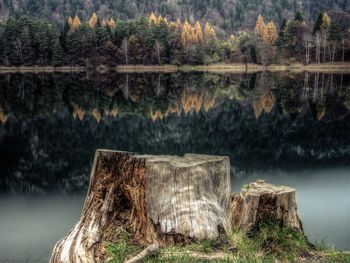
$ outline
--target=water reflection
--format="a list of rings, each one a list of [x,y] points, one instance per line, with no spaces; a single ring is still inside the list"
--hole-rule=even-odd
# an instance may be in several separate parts
[[[230,156],[234,186],[236,191],[245,183],[260,176],[271,182],[297,186],[298,200],[307,233],[313,238],[321,239],[327,237],[340,248],[349,248],[350,239],[343,234],[348,232],[349,209],[350,111],[350,76],[339,74],[311,73],[263,73],[246,75],[195,73],[155,74],[79,73],[73,74],[62,73],[58,74],[0,74],[0,193],[69,194],[86,191],[94,151],[98,148],[109,148],[143,153],[164,154],[204,153]],[[22,207],[14,211],[5,208],[5,203],[12,202],[20,205],[16,196],[2,199],[0,210],[6,214],[0,218],[0,236],[6,236],[8,229],[14,229],[11,218],[29,219],[17,223],[21,227],[37,222],[45,214],[51,214],[44,207],[56,208],[55,201],[42,204],[28,200],[27,210]],[[43,230],[35,249],[49,253],[53,245],[62,234],[63,228],[55,229]],[[9,259],[17,259],[8,247],[28,238],[32,235],[21,228],[13,232],[11,242],[0,240],[0,256],[6,250]],[[72,218],[64,227],[69,228],[80,212],[75,205],[73,211],[60,213],[57,218]],[[28,217],[37,206],[44,208],[37,212],[38,218]],[[17,248],[23,252],[28,247],[22,242]],[[328,222],[337,222],[338,229],[332,230],[334,226]],[[50,238],[44,235],[47,231],[53,234]],[[320,215],[316,221],[314,214]],[[333,206],[329,200],[337,204]]]
[[[284,73],[264,73],[245,75],[192,73],[156,74],[119,74],[115,73],[97,74],[84,73],[70,74],[12,74],[0,75],[0,165],[1,169],[0,192],[73,192],[86,189],[90,161],[96,148],[110,148],[158,154],[181,154],[189,152],[229,155],[236,169],[266,169],[277,167],[344,164],[348,162],[350,155],[349,131],[350,125],[350,76],[320,73],[300,73],[292,75]]]

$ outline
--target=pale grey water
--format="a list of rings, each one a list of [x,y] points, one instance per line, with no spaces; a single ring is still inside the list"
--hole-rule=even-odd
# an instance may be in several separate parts
[[[47,262],[54,245],[63,236],[71,229],[80,216],[84,197],[80,196],[69,197],[57,196],[34,197],[14,196],[2,196],[0,200],[0,209],[1,213],[0,220],[0,262],[8,261],[35,262]]]

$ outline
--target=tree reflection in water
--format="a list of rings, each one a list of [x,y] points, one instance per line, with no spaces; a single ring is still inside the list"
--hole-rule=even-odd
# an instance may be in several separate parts
[[[188,73],[158,74],[71,73],[49,74],[0,74],[0,192],[74,192],[86,189],[92,157],[96,148],[108,148],[156,154],[182,154],[187,152],[229,155],[233,166],[236,170],[281,168],[320,165],[337,165],[346,164],[350,156],[350,75],[315,73],[264,73],[240,75],[228,74]]]

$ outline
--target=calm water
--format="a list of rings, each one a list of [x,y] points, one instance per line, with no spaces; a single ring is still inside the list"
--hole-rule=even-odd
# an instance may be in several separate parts
[[[55,242],[67,232],[79,218],[89,178],[90,168],[95,149],[107,148],[157,154],[207,153],[230,156],[232,172],[232,189],[237,192],[243,184],[261,178],[273,183],[297,187],[297,199],[306,232],[311,240],[320,240],[324,239],[342,249],[350,249],[350,130],[350,76],[338,74],[257,74],[245,75],[192,73],[188,74],[118,74],[114,73],[96,74],[0,74],[0,259],[46,261]]]

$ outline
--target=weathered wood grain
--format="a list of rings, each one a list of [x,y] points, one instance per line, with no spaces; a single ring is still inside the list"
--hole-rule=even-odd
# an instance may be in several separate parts
[[[120,225],[133,235],[134,240],[144,245],[154,244],[165,245],[176,243],[182,243],[190,240],[217,239],[222,232],[229,231],[230,225],[228,218],[230,190],[229,161],[228,157],[220,157],[200,155],[170,156],[137,155],[133,153],[104,150],[97,150],[92,170],[90,185],[80,221],[76,225],[69,234],[57,243],[50,261],[51,263],[86,262],[102,262],[105,255],[104,248],[108,242],[113,242],[115,229]]]
[[[232,225],[246,232],[249,232],[260,225],[262,223],[277,220],[286,226],[291,227],[301,232],[303,232],[302,224],[298,212],[294,188],[283,186],[278,186],[266,183],[262,180],[258,180],[255,182],[251,183],[246,187],[242,188],[240,194],[232,194],[231,213],[232,213],[231,218]]]

